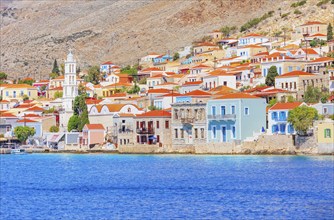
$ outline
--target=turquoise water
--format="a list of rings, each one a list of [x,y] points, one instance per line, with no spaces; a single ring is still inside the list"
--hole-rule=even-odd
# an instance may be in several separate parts
[[[0,219],[140,219],[299,219],[334,219],[334,161],[332,157],[274,156],[215,156],[131,155],[110,155],[31,154],[27,155],[0,155]]]

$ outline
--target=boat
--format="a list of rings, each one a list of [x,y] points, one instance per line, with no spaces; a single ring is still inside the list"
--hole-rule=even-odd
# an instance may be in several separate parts
[[[26,153],[25,149],[11,149],[11,154],[26,154]]]

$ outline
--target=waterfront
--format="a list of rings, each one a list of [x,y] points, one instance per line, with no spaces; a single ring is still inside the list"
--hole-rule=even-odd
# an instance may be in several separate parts
[[[0,206],[0,219],[137,219],[173,219],[177,218],[198,219],[220,219],[224,218],[239,219],[334,219],[334,161],[332,156],[313,157],[299,156],[202,156],[180,155],[125,155],[87,154],[83,155],[71,154],[31,154],[27,155],[0,155],[0,190],[1,195]]]

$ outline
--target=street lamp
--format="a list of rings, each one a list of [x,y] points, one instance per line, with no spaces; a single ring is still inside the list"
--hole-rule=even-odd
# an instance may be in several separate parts
[[[308,35],[310,34],[306,33],[304,35],[303,33],[304,40],[306,47],[306,61],[308,59],[307,54],[308,56],[307,47],[306,37],[310,36]]]

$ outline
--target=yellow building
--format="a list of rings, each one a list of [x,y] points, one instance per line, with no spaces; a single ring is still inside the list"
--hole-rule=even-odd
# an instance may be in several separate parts
[[[329,143],[334,144],[334,122],[333,120],[330,120],[326,121],[322,121],[318,123],[317,128],[317,139],[318,143]]]
[[[29,99],[37,99],[38,97],[38,92],[37,88],[27,84],[3,84],[1,85],[0,86],[0,94],[4,100],[18,99],[18,100],[22,99],[25,95],[29,97]]]

